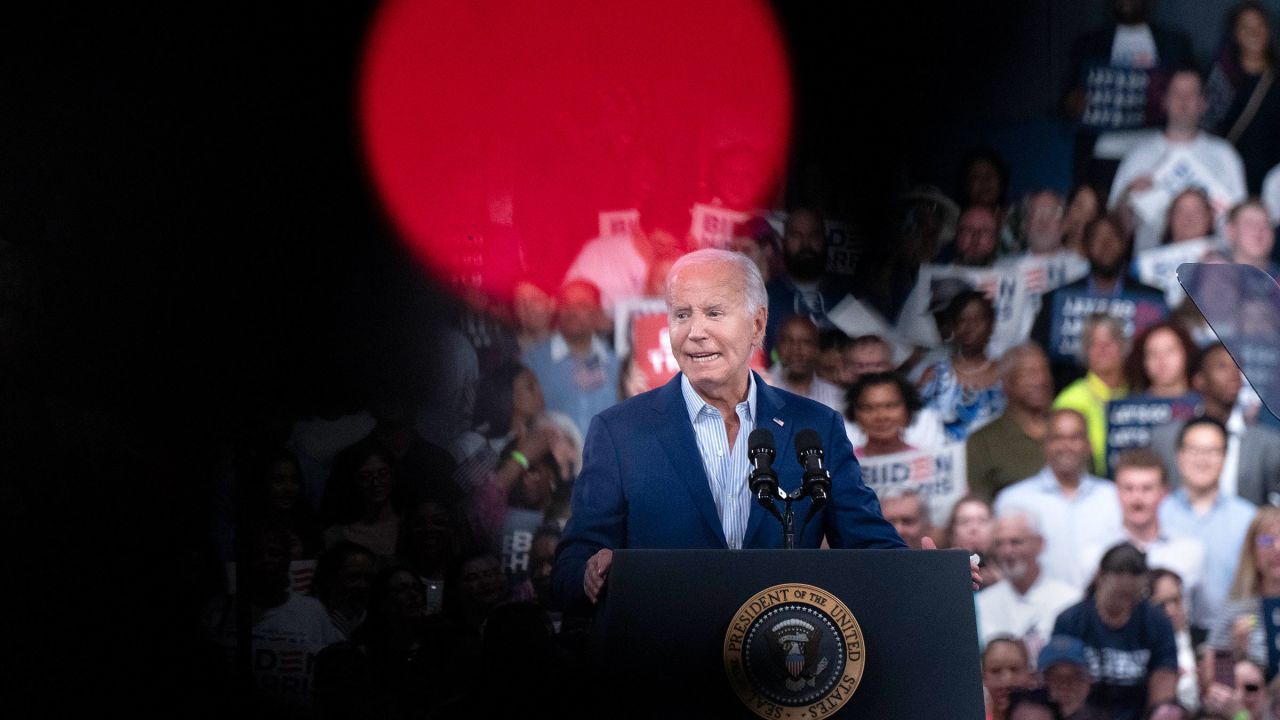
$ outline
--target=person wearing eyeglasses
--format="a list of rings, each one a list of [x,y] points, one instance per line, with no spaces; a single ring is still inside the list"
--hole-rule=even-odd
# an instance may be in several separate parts
[[[1219,483],[1225,462],[1228,434],[1223,423],[1208,417],[1198,417],[1186,422],[1179,434],[1175,461],[1183,480],[1182,485],[1160,502],[1159,523],[1168,533],[1196,537],[1206,548],[1205,570],[1195,615],[1200,618],[1219,617],[1232,585],[1246,532],[1256,507],[1242,498],[1222,492]]]
[[[1207,642],[1212,648],[1233,649],[1237,657],[1243,657],[1264,667],[1268,661],[1267,648],[1262,612],[1263,598],[1280,597],[1280,509],[1273,506],[1262,506],[1247,527],[1230,596],[1213,625]]]

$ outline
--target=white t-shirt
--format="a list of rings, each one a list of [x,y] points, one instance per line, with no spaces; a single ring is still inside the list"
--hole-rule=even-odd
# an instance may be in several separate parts
[[[1082,476],[1079,486],[1072,497],[1066,497],[1051,470],[1047,466],[1036,475],[1005,488],[996,497],[993,510],[999,515],[1013,508],[1028,510],[1038,515],[1045,546],[1039,558],[1042,574],[1080,589],[1088,583],[1082,575],[1077,555],[1079,549],[1115,536],[1123,527],[1119,503],[1113,482],[1088,475]]]
[[[1140,69],[1149,69],[1155,67],[1159,61],[1156,45],[1149,25],[1144,23],[1136,25],[1118,25],[1111,52],[1111,62],[1112,66]]]
[[[1063,611],[1081,600],[1081,591],[1065,583],[1045,577],[1043,571],[1025,595],[1019,595],[1010,582],[1003,580],[979,592],[976,597],[978,623],[983,645],[996,635],[1008,634],[1023,639],[1027,644],[1033,664],[1041,648],[1051,637],[1056,618]]]
[[[1227,209],[1245,198],[1247,191],[1242,160],[1234,147],[1221,138],[1201,132],[1190,143],[1171,143],[1163,132],[1152,136],[1137,145],[1125,154],[1116,172],[1108,202],[1108,208],[1116,208],[1125,190],[1138,177],[1155,174],[1171,160],[1184,156],[1188,163],[1204,170],[1217,188],[1210,187],[1210,200],[1220,220]],[[1183,180],[1168,178],[1168,182],[1158,182],[1157,187],[1151,190],[1155,215],[1160,218],[1158,222],[1143,221],[1138,213],[1139,222],[1135,232],[1134,250],[1139,251],[1159,245],[1164,226],[1164,217],[1173,198],[1179,192],[1196,183],[1193,175]]]
[[[619,300],[644,296],[649,266],[647,261],[638,253],[629,237],[623,236],[594,238],[584,246],[566,273],[564,280],[583,279],[592,282],[600,289],[603,308],[607,314],[612,315],[614,303]]]
[[[1162,533],[1156,540],[1140,548],[1146,555],[1148,567],[1152,569],[1166,569],[1177,573],[1182,580],[1188,608],[1192,613],[1192,617],[1196,617],[1197,606],[1202,603],[1200,596],[1205,567],[1206,551],[1204,545],[1199,539],[1188,536],[1174,536]],[[1092,543],[1084,547],[1080,553],[1080,575],[1087,582],[1096,574],[1102,557],[1112,546],[1130,540],[1126,533],[1122,532],[1104,541]]]
[[[1280,224],[1280,164],[1270,170],[1265,177],[1262,186],[1261,197],[1267,209],[1272,225]]]

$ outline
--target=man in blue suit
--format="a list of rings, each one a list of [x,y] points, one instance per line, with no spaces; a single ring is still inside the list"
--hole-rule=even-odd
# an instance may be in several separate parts
[[[864,485],[840,416],[821,404],[765,384],[748,366],[754,348],[763,342],[768,312],[765,288],[757,267],[746,257],[723,250],[698,250],[679,259],[669,271],[667,290],[670,343],[682,372],[665,385],[602,412],[593,419],[585,442],[584,465],[574,487],[571,516],[558,549],[552,588],[561,607],[594,604],[607,578],[614,548],[782,548],[782,527],[751,498],[748,486],[747,436],[755,427],[767,427],[774,433],[778,455],[774,465],[784,492],[800,486],[803,470],[791,451],[795,433],[807,428],[820,434],[833,483],[830,501],[797,536],[797,547],[818,548],[824,535],[837,548],[905,548],[905,544],[882,515],[876,495]],[[810,506],[807,499],[795,505],[798,519],[804,519]]]

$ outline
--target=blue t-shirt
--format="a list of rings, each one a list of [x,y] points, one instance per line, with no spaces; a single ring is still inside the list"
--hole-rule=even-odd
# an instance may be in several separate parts
[[[1175,637],[1171,623],[1163,611],[1141,601],[1134,609],[1129,621],[1119,629],[1110,628],[1100,618],[1092,596],[1060,613],[1052,633],[1077,637],[1084,643],[1086,655],[1094,679],[1089,698],[1091,704],[1108,710],[1114,720],[1135,720],[1146,709],[1148,681],[1151,673],[1158,669],[1177,671],[1177,653]]]

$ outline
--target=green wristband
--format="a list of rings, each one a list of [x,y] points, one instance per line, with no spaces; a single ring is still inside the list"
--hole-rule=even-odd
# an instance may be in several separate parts
[[[524,470],[528,470],[530,467],[530,463],[527,457],[523,453],[518,450],[514,450],[509,453],[509,456],[517,462]]]

